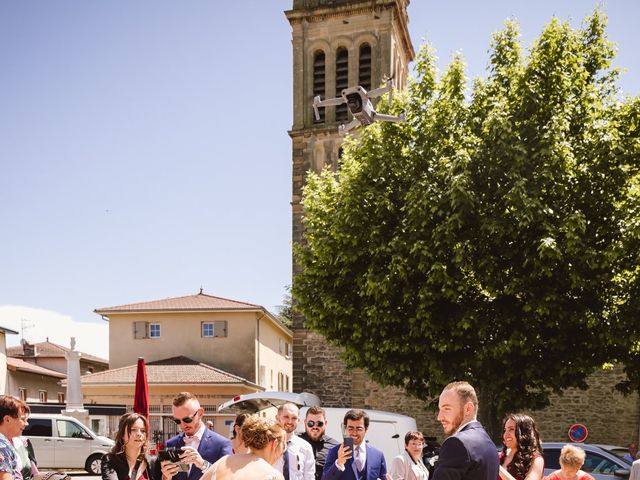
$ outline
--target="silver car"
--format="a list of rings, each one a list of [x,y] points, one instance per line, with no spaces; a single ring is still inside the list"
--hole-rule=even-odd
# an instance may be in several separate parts
[[[574,444],[585,450],[586,458],[582,470],[590,474],[597,480],[623,480],[629,478],[631,466],[624,460],[610,451],[621,447],[602,446],[593,444]],[[542,445],[545,464],[544,474],[547,475],[560,468],[559,460],[560,452],[565,443],[543,442]]]

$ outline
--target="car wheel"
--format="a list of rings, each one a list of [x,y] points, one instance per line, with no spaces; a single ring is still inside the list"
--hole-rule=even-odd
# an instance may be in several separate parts
[[[101,475],[101,459],[102,455],[98,454],[95,454],[90,456],[87,460],[85,464],[85,470],[89,473],[93,475]]]

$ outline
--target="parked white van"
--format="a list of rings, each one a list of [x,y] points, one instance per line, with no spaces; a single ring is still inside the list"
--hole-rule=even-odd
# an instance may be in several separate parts
[[[58,470],[75,469],[83,469],[94,475],[100,475],[100,463],[102,455],[110,450],[115,443],[113,440],[96,434],[73,417],[54,414],[45,414],[31,413],[28,419],[28,425],[22,434],[29,438],[33,446],[39,470],[54,469]]]
[[[365,409],[370,419],[370,423],[365,440],[383,452],[388,466],[392,459],[404,451],[404,437],[407,431],[416,431],[417,427],[415,419],[409,416],[383,411]],[[265,410],[267,415],[275,417],[278,406],[288,402],[294,403],[300,407],[300,420],[297,431],[304,432],[304,419],[309,406],[321,406],[320,400],[316,395],[304,392],[299,394],[287,392],[269,391],[237,396],[219,406],[218,413],[261,412]],[[343,437],[342,427],[345,414],[350,408],[340,408],[324,407],[328,423],[326,434],[341,442]]]

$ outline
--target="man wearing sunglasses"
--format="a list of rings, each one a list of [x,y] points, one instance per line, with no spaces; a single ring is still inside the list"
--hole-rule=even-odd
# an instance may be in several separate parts
[[[179,426],[181,433],[167,440],[166,447],[183,448],[184,452],[180,455],[181,461],[191,466],[187,472],[181,470],[178,464],[163,461],[161,466],[163,480],[198,480],[207,469],[221,457],[232,453],[230,440],[207,428],[202,420],[204,413],[196,396],[188,392],[181,392],[174,398],[172,409],[173,421]]]
[[[305,418],[305,432],[298,435],[308,442],[312,447],[316,463],[315,476],[316,480],[321,480],[324,466],[329,449],[338,444],[338,441],[326,435],[327,422],[325,411],[321,407],[313,406],[307,410]]]

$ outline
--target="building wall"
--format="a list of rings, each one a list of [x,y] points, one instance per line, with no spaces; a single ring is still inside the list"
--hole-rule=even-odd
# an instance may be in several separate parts
[[[19,371],[10,371],[7,376],[7,394],[20,398],[19,388],[26,388],[27,392],[27,402],[41,402],[40,397],[40,391],[46,392],[47,402],[58,402],[58,394],[65,394],[65,388],[58,384],[60,379],[37,374]]]
[[[257,383],[268,390],[292,391],[292,361],[291,357],[292,341],[292,336],[275,325],[269,320],[263,317],[258,319],[256,342],[256,349],[257,353],[256,362],[258,374]]]
[[[614,389],[615,384],[624,379],[625,375],[620,366],[610,371],[600,371],[593,374],[588,379],[589,388],[586,392],[578,389],[567,389],[560,395],[552,395],[552,406],[542,411],[531,412],[539,425],[544,441],[566,441],[568,429],[572,424],[579,423],[584,424],[589,430],[588,443],[599,443],[626,446],[633,440],[640,443],[640,396],[636,393],[625,397]]]
[[[195,312],[173,312],[154,314],[133,314],[111,315],[109,328],[111,369],[134,364],[141,355],[147,363],[176,356],[185,356],[239,376],[255,383],[259,383],[261,367],[268,372],[273,371],[276,379],[275,386],[277,387],[277,373],[281,372],[291,378],[292,374],[292,360],[280,352],[281,344],[292,344],[291,333],[276,323],[268,316],[261,312],[231,312],[225,313],[211,312],[207,313]],[[134,339],[133,324],[139,321],[160,324],[160,338]],[[201,337],[201,325],[205,322],[214,322],[223,320],[227,322],[227,337]]]
[[[256,312],[205,313],[197,312],[172,312],[151,314],[113,314],[109,316],[109,347],[110,369],[136,364],[138,357],[144,357],[147,362],[179,356],[185,356],[197,361],[211,365],[244,378],[252,382],[256,382],[254,340],[255,342]],[[160,324],[160,338],[134,339],[134,325],[137,320]],[[201,328],[202,322],[227,321],[227,337],[201,337]]]
[[[9,390],[7,374],[6,349],[6,335],[4,331],[0,331],[0,394],[8,394]]]

